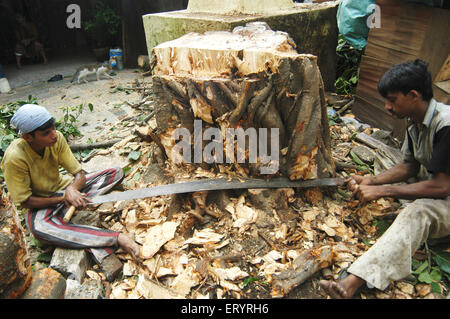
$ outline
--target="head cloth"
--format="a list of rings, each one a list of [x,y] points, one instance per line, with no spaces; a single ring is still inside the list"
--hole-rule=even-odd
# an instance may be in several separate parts
[[[33,104],[25,104],[19,108],[11,119],[11,124],[19,130],[19,134],[29,133],[35,130],[44,124],[52,118],[51,114],[47,110],[45,107],[39,105]]]

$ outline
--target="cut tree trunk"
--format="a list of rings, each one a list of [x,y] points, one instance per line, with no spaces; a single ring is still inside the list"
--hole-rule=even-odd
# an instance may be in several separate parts
[[[31,282],[33,274],[31,267],[30,258],[26,245],[25,236],[25,231],[22,226],[20,221],[19,214],[16,210],[9,197],[0,197],[0,298],[5,299],[14,299],[19,297],[28,287]]]
[[[267,155],[273,156],[276,151],[279,155],[279,172],[293,180],[331,177],[335,175],[335,166],[331,156],[329,128],[323,84],[316,57],[308,54],[298,54],[295,49],[295,45],[286,33],[272,31],[266,25],[258,23],[235,29],[233,32],[207,32],[203,34],[191,33],[175,40],[160,44],[153,49],[156,61],[152,79],[155,105],[156,128],[170,160],[176,162],[180,160],[172,150],[180,141],[173,138],[174,129],[181,128],[189,129],[191,148],[196,140],[194,134],[194,120],[201,120],[203,133],[209,128],[220,128],[221,136],[213,138],[223,142],[222,162],[216,152],[216,163],[227,163],[227,152],[235,143],[231,140],[227,140],[227,130],[241,128],[248,133],[253,127],[260,138],[260,129],[266,128],[268,134],[265,144],[268,148]],[[245,162],[240,165],[248,168],[249,175],[257,175],[261,173],[261,166],[268,163],[261,159],[261,145],[257,144],[257,162],[251,160],[251,149],[247,138],[245,146]],[[271,138],[276,137],[276,131],[271,129],[278,129],[278,149],[271,150]],[[203,149],[213,143],[210,138],[203,137]],[[233,147],[234,163],[238,159],[237,147]]]

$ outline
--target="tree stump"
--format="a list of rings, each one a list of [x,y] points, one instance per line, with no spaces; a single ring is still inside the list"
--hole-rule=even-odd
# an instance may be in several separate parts
[[[271,30],[265,23],[252,23],[244,27],[237,27],[232,32],[218,31],[201,34],[191,33],[175,40],[163,43],[154,48],[155,64],[152,81],[154,95],[157,132],[171,162],[187,164],[228,164],[237,163],[248,168],[249,175],[278,174],[287,176],[292,180],[332,177],[336,173],[331,154],[329,128],[323,83],[315,55],[299,54],[295,49],[295,45],[287,33]],[[278,169],[264,172],[261,168],[270,166]],[[189,133],[180,138],[180,128]],[[190,150],[184,148],[180,147],[190,145]],[[226,135],[233,131],[236,136]]]

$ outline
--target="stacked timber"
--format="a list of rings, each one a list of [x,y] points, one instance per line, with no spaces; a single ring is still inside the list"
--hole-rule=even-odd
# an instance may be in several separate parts
[[[329,130],[323,83],[316,56],[298,53],[295,45],[287,33],[271,30],[265,23],[252,23],[244,27],[236,27],[233,32],[221,31],[188,34],[175,40],[163,43],[153,49],[155,64],[152,81],[154,95],[157,132],[169,160],[177,163],[240,164],[250,175],[269,174],[282,174],[293,180],[332,177],[335,173],[335,168],[331,155]],[[217,161],[189,161],[189,158],[199,160],[199,150],[204,150],[200,155],[209,155]],[[246,144],[239,143],[238,132],[245,132]],[[191,149],[180,151],[180,140],[189,145]],[[255,132],[259,134],[257,146],[252,141]],[[275,169],[268,172],[260,168],[270,166]],[[180,129],[190,133],[180,138]],[[229,138],[234,129],[236,140]],[[186,151],[194,156],[186,157]],[[220,134],[207,134],[213,132]]]

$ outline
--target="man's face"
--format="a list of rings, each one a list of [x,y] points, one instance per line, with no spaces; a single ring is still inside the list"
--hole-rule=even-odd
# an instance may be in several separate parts
[[[385,110],[397,118],[402,119],[411,115],[414,109],[413,99],[408,92],[407,96],[400,92],[393,93],[389,92],[387,95],[385,105]]]
[[[34,132],[34,137],[30,134],[25,134],[24,138],[30,143],[33,149],[37,150],[41,150],[45,148],[46,147],[50,147],[56,144],[56,143],[58,139],[57,132],[55,126],[53,126],[45,130],[41,131],[38,130]]]

